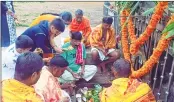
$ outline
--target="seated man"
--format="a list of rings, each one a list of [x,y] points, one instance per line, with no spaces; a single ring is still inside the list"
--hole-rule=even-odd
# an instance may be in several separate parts
[[[83,16],[83,11],[80,9],[78,9],[75,13],[75,18],[74,18],[69,26],[70,31],[73,32],[82,32],[83,37],[83,41],[86,47],[90,46],[89,40],[89,36],[92,30],[91,31],[90,23],[88,18]],[[70,41],[70,38],[66,38],[68,39],[65,39],[64,43],[65,41],[65,43]]]
[[[34,20],[33,21],[30,26],[31,27],[36,25],[40,23],[41,21],[46,20],[50,22],[52,22],[55,18],[60,16],[63,20],[65,24],[65,25],[69,25],[72,21],[72,14],[69,12],[63,11],[65,12],[63,12],[59,14],[48,13],[44,13],[39,16]]]
[[[21,54],[17,59],[16,65],[15,68],[15,72],[14,79],[9,79],[2,81],[2,102],[41,102],[43,101],[40,96],[37,95],[33,87],[31,86],[37,82],[40,76],[40,72],[43,66],[43,61],[41,57],[37,54],[32,52],[26,52],[28,53]]]
[[[15,69],[16,61],[19,55],[25,52],[27,52],[32,48],[33,44],[34,44],[32,39],[29,37],[25,35],[21,35],[16,39],[15,44],[10,45],[6,50],[3,54],[2,52],[2,67],[1,65],[2,69],[2,80],[7,79],[14,78]]]
[[[72,32],[71,35],[71,41],[66,43],[62,46],[62,49],[66,50],[61,54],[67,61],[68,61],[69,65],[67,69],[60,78],[60,82],[64,83],[67,82],[71,82],[77,80],[81,78],[86,79],[84,80],[88,81],[93,78],[93,77],[97,71],[97,70],[96,66],[92,65],[85,65],[86,54],[86,50],[83,44],[81,44],[82,36],[83,35],[79,32]]]
[[[63,32],[64,32],[65,28],[65,26],[63,20],[59,18],[55,18],[52,22],[47,21],[45,20],[46,21],[41,21],[39,24],[29,28],[28,29],[24,31],[22,35],[26,35],[30,37],[33,40],[34,44],[31,51],[33,51],[37,48],[41,48],[42,49],[44,53],[53,53],[51,52],[55,51],[59,53],[63,52],[62,51],[61,49],[57,47],[54,41],[54,38]]]
[[[114,62],[113,67],[111,69],[113,73],[115,78],[118,78],[113,81],[111,86],[107,88],[103,89],[103,90],[100,94],[100,96],[101,102],[155,102],[155,98],[151,89],[148,84],[141,82],[136,79],[134,79],[128,78],[131,73],[131,67],[129,62],[124,59],[118,59],[118,60]]]
[[[116,44],[116,39],[115,35],[114,28],[111,27],[113,21],[112,17],[104,17],[102,21],[102,24],[98,25],[94,30],[91,35],[90,39],[90,43],[92,48],[91,50],[92,54],[92,58],[98,67],[98,68],[102,68],[104,73],[105,71],[106,73],[105,65],[108,63],[113,62],[119,58],[120,56],[120,55],[116,50],[115,52]]]
[[[58,55],[57,55],[51,59],[49,66],[42,69],[41,74],[39,79],[35,85],[36,86],[34,86],[37,93],[44,97],[45,102],[70,102],[70,98],[68,94],[65,91],[61,90],[61,87],[57,79],[57,77],[59,77],[63,74],[66,69],[68,65],[68,63],[62,56]]]

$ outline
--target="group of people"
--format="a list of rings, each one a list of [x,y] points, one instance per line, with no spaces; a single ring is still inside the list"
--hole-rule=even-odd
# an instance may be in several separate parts
[[[49,102],[71,102],[70,93],[72,93],[67,90],[72,90],[75,86],[74,82],[81,79],[88,81],[93,78],[97,71],[102,71],[104,76],[108,72],[106,67],[105,67],[107,63],[112,63],[112,67],[111,70],[116,79],[114,80],[112,84],[109,88],[105,88],[100,94],[101,102],[156,102],[152,92],[150,88],[147,84],[142,82],[137,79],[128,78],[131,73],[130,63],[124,59],[120,57],[120,52],[116,50],[116,41],[114,28],[111,26],[113,22],[113,17],[103,17],[101,24],[96,27],[92,30],[91,28],[89,19],[85,17],[83,11],[79,9],[75,11],[75,16],[73,19],[70,12],[63,12],[60,14],[45,13],[36,18],[31,24],[29,28],[22,33],[16,40],[15,43],[8,47],[6,51],[2,55],[2,102],[43,102],[41,101]],[[58,47],[55,43],[54,38],[62,33],[66,28],[66,24],[70,30],[69,34],[69,38],[66,38],[62,47]],[[96,65],[85,65],[86,53],[86,48],[90,47],[91,49],[92,58]],[[43,54],[48,53],[57,53],[54,57],[48,58],[42,58],[37,50],[38,48],[42,50]],[[49,62],[48,66],[44,66],[44,62]]]

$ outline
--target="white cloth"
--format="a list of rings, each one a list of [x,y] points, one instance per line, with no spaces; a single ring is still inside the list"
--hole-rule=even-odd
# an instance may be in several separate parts
[[[95,50],[98,51],[99,55],[101,61],[103,61],[109,58],[103,54],[103,52],[96,48],[91,48],[91,52]],[[116,50],[112,48],[113,49],[109,49],[107,53],[107,55],[113,52],[114,51]]]
[[[14,78],[15,69],[16,61],[18,57],[20,54],[16,51],[15,44],[10,45],[3,53],[2,51],[2,66],[1,64],[2,72],[2,80],[13,78]]]
[[[62,96],[64,97],[68,97],[69,98],[69,102],[71,102],[71,98],[67,92],[63,90],[61,90]]]
[[[82,78],[86,80],[87,81],[88,81],[93,78],[93,77],[96,73],[97,71],[97,67],[94,65],[85,65],[85,70],[84,74]],[[69,71],[65,70],[61,77],[59,78],[59,82],[62,83],[72,82],[76,80],[77,80],[79,79],[75,79]],[[77,73],[81,72],[81,68],[80,67]]]

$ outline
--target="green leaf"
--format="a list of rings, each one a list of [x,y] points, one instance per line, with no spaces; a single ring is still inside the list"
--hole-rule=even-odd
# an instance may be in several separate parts
[[[166,39],[171,37],[174,36],[174,27],[173,29],[169,31],[165,38],[166,38]]]
[[[155,8],[156,7],[152,8],[151,8],[147,10],[141,15],[146,16],[148,16],[146,15],[152,14]]]
[[[173,13],[174,13],[174,8],[168,8],[169,11]]]
[[[172,52],[174,52],[174,41],[172,41]]]
[[[166,26],[162,32],[162,34],[168,32],[173,29],[174,29],[174,22],[172,22],[167,26]]]
[[[120,12],[121,12],[127,7],[128,3],[129,2],[125,2],[122,7]]]

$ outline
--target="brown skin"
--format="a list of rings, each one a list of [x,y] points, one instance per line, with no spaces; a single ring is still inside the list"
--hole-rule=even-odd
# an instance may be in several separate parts
[[[24,80],[22,80],[15,74],[14,80],[15,79],[23,83],[28,86],[32,86],[32,85],[36,84],[36,83],[40,77],[40,70],[39,72],[35,72],[28,78]]]
[[[75,15],[75,17],[76,21],[80,24],[81,23],[83,19],[83,15]]]
[[[107,53],[109,49],[107,49],[96,47],[98,49],[103,52],[104,55],[110,58],[106,59],[108,60],[102,61],[101,61],[99,57],[99,53],[96,51],[92,51],[92,58],[96,63],[99,69],[103,69],[104,74],[106,71],[107,73],[105,66],[106,64],[111,63],[112,63],[116,60],[120,58],[120,53],[116,51],[111,52],[113,53],[107,54]],[[102,29],[104,33],[103,34],[104,39],[106,36],[107,31],[111,26],[111,24],[109,24],[103,23],[102,25]]]
[[[52,25],[50,25],[50,29],[49,33],[50,37],[50,43],[51,45],[57,53],[62,53],[63,52],[61,48],[57,47],[54,41],[54,38],[62,33],[63,32],[61,32],[58,30]]]
[[[112,75],[113,73],[114,78],[118,78],[118,72],[116,72],[114,67],[112,65],[111,69]]]
[[[60,77],[64,72],[67,68],[68,67],[60,68],[56,67],[58,66],[50,66],[47,68],[50,73],[55,77]]]
[[[21,54],[22,53],[28,52],[33,48],[17,48],[16,51]]]

